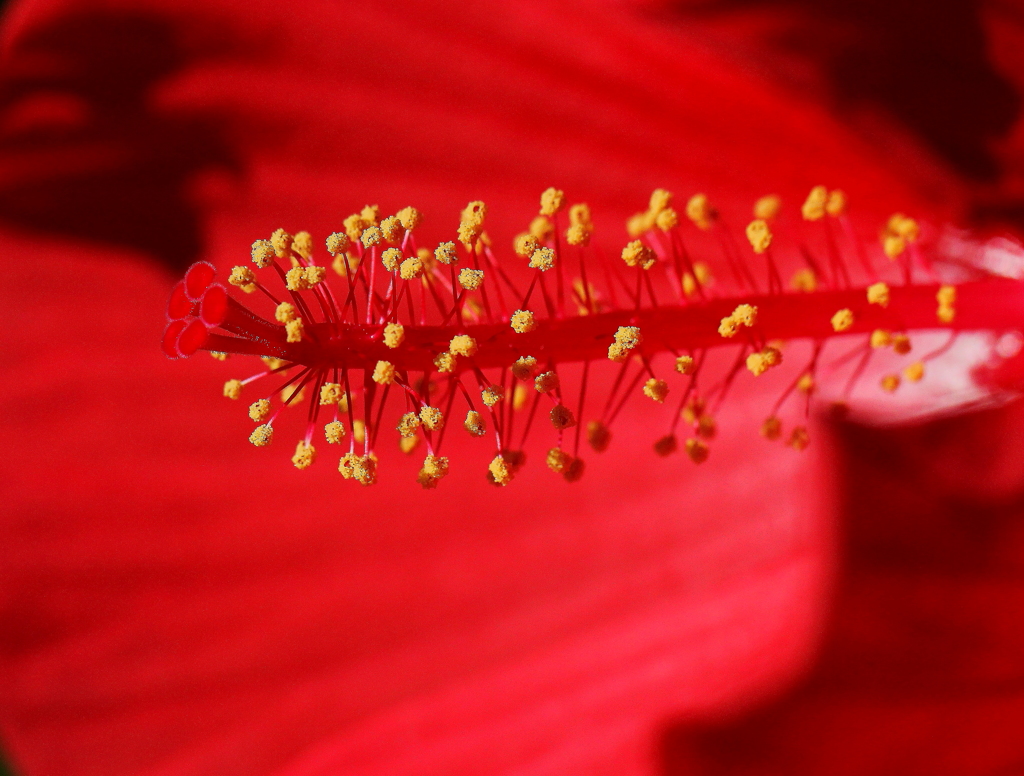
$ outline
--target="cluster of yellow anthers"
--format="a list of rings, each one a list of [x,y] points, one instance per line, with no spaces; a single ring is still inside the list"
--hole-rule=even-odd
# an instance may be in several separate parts
[[[583,476],[582,439],[598,454],[609,448],[614,420],[634,390],[660,405],[671,395],[670,379],[683,379],[679,403],[653,450],[663,457],[682,449],[694,463],[706,460],[718,427],[715,419],[738,372],[760,376],[783,365],[784,342],[801,338],[811,343],[811,357],[779,397],[759,432],[768,440],[783,438],[782,411],[791,395],[803,396],[802,415],[807,413],[825,346],[862,338],[839,362],[856,361],[846,391],[862,376],[872,353],[885,348],[902,357],[911,351],[909,329],[955,328],[957,288],[937,282],[915,221],[897,213],[883,226],[878,246],[863,245],[848,216],[845,194],[818,186],[800,207],[807,232],[779,256],[773,230],[783,202],[775,195],[757,200],[745,232],[750,248],[745,254],[705,194],[690,197],[680,219],[668,190],[656,189],[646,210],[630,218],[620,261],[609,261],[591,245],[595,227],[586,204],[569,205],[562,191],[548,188],[528,229],[512,241],[518,263],[499,262],[485,229],[487,207],[473,201],[462,211],[455,239],[429,248],[416,244],[421,213],[409,206],[385,218],[377,206],[365,206],[325,240],[331,268],[317,263],[311,234],[280,231],[252,245],[252,264],[233,268],[227,283],[263,303],[265,313],[243,306],[215,282],[212,264],[195,264],[171,294],[163,346],[169,357],[182,357],[204,348],[223,360],[227,353],[261,356],[263,368],[248,378],[227,380],[223,395],[238,400],[252,383],[279,377],[283,382],[253,401],[248,414],[257,425],[249,440],[258,447],[271,444],[278,413],[309,395],[307,429],[291,457],[296,468],[306,469],[318,459],[313,440],[318,425],[327,444],[348,445],[337,466],[343,477],[368,485],[377,480],[380,433],[388,433],[385,408],[398,409],[397,442],[404,453],[427,448],[417,480],[430,489],[449,473],[449,459],[441,454],[456,402],[466,411],[462,426],[470,437],[492,436],[496,449],[485,471],[493,484],[507,485],[526,461],[525,443],[543,404],[553,442],[544,457],[548,468],[572,482]],[[614,379],[595,418],[582,425],[591,367],[614,363]],[[709,386],[702,381],[714,352],[730,354],[733,366]],[[693,261],[687,242],[701,232],[718,248]],[[903,380],[918,381],[939,350],[903,368]],[[798,450],[809,444],[805,425],[793,424],[786,443]],[[677,377],[658,374],[658,360],[669,355]],[[887,374],[879,381],[884,391],[897,390],[900,374]],[[716,278],[709,268],[718,261],[728,270]],[[792,274],[788,292],[781,278],[784,268]],[[680,424],[691,431],[679,441]]]

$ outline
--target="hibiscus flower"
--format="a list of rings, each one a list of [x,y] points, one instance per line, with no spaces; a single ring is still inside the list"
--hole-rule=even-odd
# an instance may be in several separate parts
[[[832,442],[823,434],[804,452],[754,448],[766,398],[762,389],[737,390],[724,414],[713,456],[702,466],[650,454],[652,414],[643,406],[624,409],[615,454],[642,463],[625,482],[608,459],[592,458],[587,478],[573,487],[537,468],[500,493],[467,464],[431,493],[397,474],[370,489],[347,487],[327,471],[302,471],[243,442],[252,425],[217,397],[235,362],[168,363],[157,348],[170,274],[203,257],[226,271],[245,257],[251,242],[281,226],[327,236],[351,210],[375,201],[390,212],[413,202],[426,213],[425,240],[445,238],[468,199],[486,200],[494,244],[508,245],[551,183],[589,202],[610,246],[656,186],[712,193],[726,221],[743,224],[756,197],[775,192],[794,211],[813,184],[843,186],[859,222],[875,226],[899,208],[941,224],[964,214],[970,193],[960,179],[890,123],[882,147],[823,108],[817,86],[802,93],[760,74],[719,39],[666,20],[654,10],[609,4],[583,11],[574,3],[348,7],[314,1],[256,9],[233,0],[187,5],[146,2],[14,4],[5,22],[2,196],[6,243],[28,259],[3,285],[11,384],[4,400],[4,482],[0,732],[18,771],[28,774],[651,773],[662,767],[743,772],[802,757],[810,773],[843,762],[858,741],[841,733],[878,715],[907,730],[900,757],[920,754],[937,713],[1015,714],[1013,637],[999,607],[977,613],[984,595],[1013,606],[1014,586],[985,584],[1013,564],[1012,507],[1021,482],[1012,458],[993,455],[1000,476],[951,476],[980,458],[965,440],[1005,440],[1013,410],[950,418],[940,425],[885,433],[842,425]],[[873,617],[895,589],[931,606],[959,595],[961,613],[996,646],[984,653],[942,648],[947,661],[921,665],[924,637]],[[852,570],[886,557],[901,574],[855,577],[834,607],[835,539],[840,515],[859,529],[843,545]],[[989,670],[962,676],[965,692],[923,709],[906,705],[974,658]],[[871,678],[893,694],[851,697],[835,689],[836,676]],[[1005,738],[985,742],[996,769],[1024,756]],[[977,536],[962,527],[980,502],[993,512]],[[923,483],[931,500],[918,504],[888,480]],[[810,722],[824,719],[819,749],[798,750]],[[978,574],[983,595],[958,587],[963,562]],[[831,635],[818,659],[822,625],[833,610]],[[973,702],[982,693],[1002,693],[999,706]],[[865,642],[885,658],[864,662]],[[748,711],[708,729],[708,720]]]

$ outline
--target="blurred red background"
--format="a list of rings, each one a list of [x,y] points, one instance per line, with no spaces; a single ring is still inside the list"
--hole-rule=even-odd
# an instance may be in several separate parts
[[[549,184],[591,204],[610,246],[653,187],[709,192],[734,223],[766,192],[796,203],[818,182],[845,188],[860,218],[877,220],[896,209],[994,234],[1018,231],[1024,202],[1021,109],[1023,9],[1011,2],[680,2],[367,4],[29,0],[8,5],[0,34],[0,231],[10,259],[0,293],[5,314],[0,527],[0,736],[16,774],[1010,774],[1024,771],[1024,454],[1019,404],[882,429],[820,420],[806,455],[751,452],[764,398],[752,389],[735,397],[708,465],[652,458],[648,433],[619,434],[620,459],[644,462],[627,488],[611,462],[595,458],[578,488],[531,470],[498,493],[469,465],[428,494],[396,475],[371,490],[346,488],[328,471],[301,472],[244,444],[247,422],[217,397],[225,365],[166,362],[157,350],[164,298],[174,276],[198,257],[228,268],[277,226],[325,235],[367,201],[391,211],[412,202],[427,213],[426,237],[447,235],[468,199],[486,199],[499,245],[523,226]],[[642,432],[651,415],[638,407],[624,420]]]

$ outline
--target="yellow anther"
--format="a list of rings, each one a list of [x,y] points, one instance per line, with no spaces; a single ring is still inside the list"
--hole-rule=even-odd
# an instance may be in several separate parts
[[[371,226],[362,231],[360,238],[364,248],[369,248],[377,245],[381,243],[383,239],[383,234],[380,228],[376,226]]]
[[[397,248],[392,247],[383,251],[381,255],[381,261],[386,270],[393,272],[399,268],[402,260],[402,252]]]
[[[751,353],[746,360],[746,367],[756,376],[760,376],[769,369],[782,363],[782,353],[776,348],[770,347],[766,347],[763,351]]]
[[[673,197],[672,193],[662,188],[658,188],[653,191],[649,200],[649,211],[656,214],[660,213],[671,207]]]
[[[449,346],[449,352],[454,355],[459,356],[471,357],[476,354],[478,348],[476,340],[472,337],[467,335],[457,335],[451,339]]]
[[[560,474],[565,472],[572,463],[573,457],[569,454],[559,448],[551,448],[548,452],[546,458],[546,463],[549,469]]]
[[[949,324],[954,320],[956,312],[954,307],[950,306],[944,306],[940,305],[937,309],[936,313],[938,321],[945,324]]]
[[[373,381],[381,385],[388,385],[393,382],[395,375],[395,368],[393,364],[385,360],[379,360],[376,364],[372,376]]]
[[[353,453],[347,453],[340,458],[338,469],[344,479],[352,479],[354,476],[354,467],[359,458],[360,457]]]
[[[399,347],[405,339],[404,327],[402,324],[394,323],[389,323],[385,325],[383,332],[383,341],[386,346],[393,349]]]
[[[209,351],[209,355],[215,360],[220,361],[226,361],[229,355],[228,353],[216,351]]]
[[[300,266],[289,269],[286,274],[286,287],[291,291],[300,291],[308,288],[309,284],[306,278],[305,268]]]
[[[880,385],[883,390],[890,393],[896,391],[899,386],[901,381],[899,375],[894,374],[890,374],[882,377],[880,381]]]
[[[532,234],[524,233],[517,236],[514,240],[513,245],[515,253],[523,258],[530,258],[534,252],[541,247],[536,237]]]
[[[835,332],[842,332],[851,328],[854,323],[854,316],[852,311],[848,308],[843,308],[835,313],[831,319],[831,324]]]
[[[449,265],[457,262],[457,252],[454,242],[448,241],[438,245],[433,254],[436,260],[442,264]]]
[[[490,463],[488,469],[492,479],[497,485],[504,486],[508,484],[514,476],[512,471],[502,454],[498,453]]]
[[[352,243],[358,242],[364,230],[373,224],[366,221],[358,214],[353,214],[344,219],[343,224],[346,234]]]
[[[461,221],[466,222],[481,222],[485,219],[487,212],[487,205],[482,201],[470,201],[460,214]]]
[[[903,237],[892,234],[885,234],[882,238],[882,244],[884,253],[889,259],[893,260],[903,254],[906,248],[906,243]]]
[[[553,407],[550,412],[550,417],[552,424],[556,430],[564,430],[575,426],[577,422],[573,414],[569,408],[562,404],[558,404]]]
[[[925,367],[923,362],[919,361],[911,364],[904,368],[903,373],[906,379],[911,382],[919,382],[924,377]]]
[[[553,216],[562,210],[565,205],[565,197],[563,191],[553,188],[549,188],[542,193],[540,200],[540,214],[546,216]]]
[[[439,409],[429,406],[425,406],[420,409],[419,414],[420,419],[424,427],[428,430],[432,431],[439,430],[443,427],[444,421],[443,414]]]
[[[504,398],[504,392],[500,386],[492,385],[482,390],[481,395],[481,399],[486,406],[492,407]]]
[[[767,250],[771,243],[773,235],[766,221],[759,219],[755,219],[749,223],[746,229],[746,235],[755,253],[762,254]]]
[[[235,400],[240,398],[243,386],[242,382],[236,379],[232,379],[225,382],[223,388],[223,396],[230,399]]]
[[[753,327],[756,323],[757,319],[758,307],[747,304],[739,304],[732,313],[732,318],[740,324],[747,327]]]
[[[484,279],[484,271],[465,268],[460,270],[458,277],[459,284],[466,290],[474,291],[479,289]]]
[[[875,329],[870,336],[870,347],[877,349],[887,347],[892,344],[893,340],[891,332],[880,329]]]
[[[631,349],[639,347],[643,343],[643,338],[639,327],[635,326],[619,326],[614,336],[616,343],[626,348]]]
[[[291,459],[294,466],[300,470],[305,469],[312,465],[316,459],[316,451],[314,447],[304,441],[300,441],[297,445],[295,452]]]
[[[759,352],[755,352],[748,355],[746,361],[747,368],[756,376],[762,375],[769,367],[765,360],[763,355]]]
[[[710,203],[706,195],[699,193],[691,197],[687,203],[686,210],[687,217],[699,228],[703,230],[708,230],[717,217],[717,213]]]
[[[266,399],[260,399],[250,405],[248,411],[249,416],[254,422],[261,423],[270,415],[270,402]]]
[[[555,254],[552,248],[542,247],[536,250],[531,256],[529,264],[530,268],[538,269],[542,271],[546,271],[553,268],[555,264]]]
[[[817,279],[813,271],[808,268],[796,270],[789,284],[794,290],[802,292],[814,292],[817,288]]]
[[[475,201],[469,203],[462,213],[458,233],[459,239],[467,248],[471,248],[473,244],[481,235],[486,214],[486,205],[480,201]]]
[[[557,390],[561,384],[558,376],[554,371],[549,371],[537,375],[534,381],[535,388],[538,392],[545,393]]]
[[[305,386],[299,387],[297,390],[295,385],[290,385],[281,389],[279,396],[282,402],[289,405],[301,403],[304,399],[306,394],[306,390]]]
[[[781,436],[782,430],[782,424],[778,417],[770,416],[764,420],[761,426],[760,431],[761,436],[766,439],[772,441],[776,440]]]
[[[421,420],[417,413],[411,412],[406,412],[400,419],[397,429],[402,437],[411,437],[416,435],[417,431],[421,424]]]
[[[343,394],[342,386],[337,383],[332,383],[328,382],[321,385],[319,401],[320,405],[335,405],[339,403]]]
[[[845,214],[847,207],[847,199],[844,191],[836,189],[830,192],[825,206],[825,210],[827,214],[833,217],[838,217]]]
[[[345,427],[341,421],[336,420],[325,424],[324,429],[325,437],[328,443],[333,444],[339,444],[345,434]]]
[[[444,352],[437,355],[433,361],[435,367],[439,373],[447,374],[454,372],[457,360],[456,356],[449,352]]]
[[[421,442],[421,438],[417,436],[411,437],[400,437],[398,441],[399,443],[399,449],[405,454],[411,454],[416,449],[417,449]]]
[[[353,437],[357,444],[364,444],[366,437],[366,428],[365,421],[357,418],[353,422],[353,430],[352,428]]]
[[[776,195],[769,195],[760,198],[755,203],[753,207],[753,215],[755,219],[766,220],[771,220],[777,216],[781,208],[781,198]]]
[[[805,426],[796,426],[792,431],[786,444],[790,447],[798,451],[806,449],[810,441],[808,432]]]
[[[287,256],[292,244],[293,237],[282,229],[277,229],[271,236],[270,241],[277,257],[282,258]]]
[[[648,213],[637,213],[626,220],[626,231],[629,237],[633,238],[637,238],[644,234],[648,227]]]
[[[811,190],[801,209],[802,216],[805,220],[812,221],[820,220],[825,214],[825,210],[828,199],[828,189],[824,186],[818,185]]]
[[[420,212],[414,207],[408,206],[398,211],[396,215],[403,227],[408,230],[411,231],[417,228],[422,219]]]
[[[797,383],[797,388],[802,394],[809,395],[814,392],[816,385],[813,375],[806,373],[800,377]]]
[[[663,403],[669,392],[669,387],[666,381],[653,378],[649,378],[645,383],[642,390],[645,396],[650,398],[657,403]]]
[[[292,243],[292,249],[302,257],[308,259],[312,253],[313,243],[312,237],[310,233],[306,231],[300,231],[294,235]]]
[[[525,381],[530,379],[534,374],[537,368],[537,359],[531,356],[524,356],[519,358],[513,363],[511,368],[513,374],[516,379]]]
[[[514,390],[512,399],[513,409],[519,411],[525,407],[531,395],[524,384],[517,384]]]
[[[604,452],[610,444],[611,434],[607,426],[602,421],[594,420],[587,423],[587,440],[592,449],[598,452]]]
[[[897,354],[904,355],[910,352],[912,348],[911,342],[908,336],[904,334],[897,334],[892,336],[892,345],[893,349]]]
[[[285,325],[286,333],[286,341],[290,343],[301,342],[303,338],[303,333],[304,329],[303,322],[300,318],[288,321]]]
[[[910,218],[901,213],[895,213],[888,221],[886,227],[886,231],[903,239],[906,243],[910,243],[914,242],[918,239],[920,232],[919,226],[915,219]]]
[[[401,263],[399,271],[400,277],[405,280],[411,280],[420,277],[423,272],[423,262],[417,257],[411,257],[406,259]]]
[[[368,486],[372,485],[376,482],[377,466],[377,461],[376,456],[372,455],[357,458],[353,463],[352,467],[353,477],[363,485]]]
[[[425,459],[422,467],[417,477],[417,482],[427,489],[435,488],[441,479],[447,475],[449,470],[449,459],[446,457],[439,457],[428,453]]]
[[[270,356],[260,356],[261,359],[266,365],[269,370],[276,370],[288,363],[282,359]]]
[[[695,423],[702,416],[705,406],[705,400],[698,397],[694,397],[688,401],[679,414],[683,420],[690,424]]]
[[[534,315],[531,311],[525,310],[516,310],[511,317],[510,321],[512,329],[520,334],[532,331],[536,328],[536,323]]]
[[[268,424],[264,424],[256,427],[250,435],[249,440],[252,444],[259,447],[269,445],[273,437],[273,428]]]
[[[688,272],[684,272],[681,281],[682,288],[684,293],[687,297],[693,296],[696,292],[698,288],[697,282],[692,274]]]
[[[380,209],[378,205],[365,205],[359,214],[361,219],[367,224],[371,226],[376,226],[379,224],[380,216]]]
[[[731,338],[735,336],[739,329],[740,325],[738,321],[731,315],[721,319],[720,325],[717,332],[724,338]]]
[[[380,228],[382,234],[385,241],[392,244],[397,244],[402,240],[405,230],[397,216],[389,216],[381,221]]]
[[[307,284],[311,287],[323,282],[326,277],[326,268],[320,266],[313,265],[305,267],[305,277]]]
[[[241,288],[245,293],[251,293],[256,290],[256,277],[254,272],[246,266],[237,266],[233,268],[228,280],[231,285]]]
[[[666,208],[657,214],[655,221],[656,226],[662,231],[666,232],[678,226],[679,222],[679,218],[677,212],[671,208]]]
[[[685,450],[687,454],[694,463],[699,464],[705,462],[709,455],[709,447],[704,441],[694,438],[686,439],[685,446]]]
[[[878,282],[868,287],[866,291],[867,297],[869,304],[876,304],[884,308],[887,307],[890,301],[890,288],[885,282]]]
[[[678,450],[678,442],[677,437],[673,434],[669,434],[658,439],[653,446],[654,452],[661,457],[666,457],[674,453]]]
[[[627,244],[622,251],[621,256],[626,265],[632,267],[640,266],[641,268],[646,270],[653,266],[657,258],[655,252],[650,248],[646,246],[639,240],[634,240]]]
[[[955,305],[957,296],[956,287],[952,285],[941,285],[936,294],[936,299],[939,305],[947,306],[951,306]]]
[[[347,251],[352,242],[346,234],[339,232],[334,232],[326,239],[326,247],[329,254],[335,256]]]
[[[486,425],[484,419],[480,413],[474,410],[469,410],[464,421],[464,426],[469,433],[473,436],[479,437],[486,434]]]
[[[275,252],[272,243],[268,240],[256,240],[252,245],[251,254],[251,258],[254,264],[259,268],[264,268],[269,266],[274,262]]]
[[[539,243],[544,243],[553,237],[554,233],[554,226],[552,221],[545,216],[537,215],[531,222],[528,231]]]
[[[423,471],[429,476],[436,479],[440,479],[448,473],[449,467],[449,461],[447,457],[441,457],[428,454],[424,460]]]
[[[589,205],[582,203],[571,205],[568,212],[570,224],[575,225],[592,226],[592,217]]]
[[[676,358],[675,365],[676,371],[684,375],[692,375],[696,370],[696,365],[695,360],[690,356],[684,355]]]
[[[567,229],[566,234],[566,239],[568,244],[574,246],[585,247],[589,244],[592,233],[592,227],[587,224],[574,224]]]

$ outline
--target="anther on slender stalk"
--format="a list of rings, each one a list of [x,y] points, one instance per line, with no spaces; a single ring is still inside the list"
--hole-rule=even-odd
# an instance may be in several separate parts
[[[877,228],[878,242],[863,241],[844,193],[815,186],[800,208],[805,230],[823,241],[821,256],[778,224],[782,200],[774,195],[756,200],[752,221],[734,231],[705,194],[695,194],[678,213],[671,192],[658,188],[619,238],[596,231],[589,206],[569,203],[561,189],[542,193],[539,210],[508,251],[490,244],[485,203],[469,202],[451,239],[429,247],[417,243],[421,213],[410,206],[386,217],[375,204],[343,219],[340,230],[326,237],[323,264],[310,234],[278,231],[251,244],[250,263],[233,267],[223,286],[212,263],[191,266],[169,296],[161,348],[169,358],[185,358],[204,348],[223,361],[228,354],[259,357],[251,374],[229,376],[221,393],[230,400],[243,400],[253,424],[252,445],[270,447],[297,405],[307,409],[290,461],[300,470],[311,468],[332,444],[341,447],[337,468],[343,477],[370,486],[384,470],[383,444],[409,454],[422,445],[426,454],[414,479],[433,490],[462,459],[444,450],[453,435],[481,448],[479,470],[496,486],[508,486],[526,463],[528,440],[536,437],[546,469],[572,483],[585,476],[584,448],[600,455],[614,444],[613,428],[625,404],[641,395],[665,412],[667,428],[650,434],[655,455],[669,457],[681,451],[695,464],[711,457],[732,385],[740,380],[789,383],[750,434],[803,451],[811,441],[805,420],[832,363],[847,394],[866,377],[872,356],[887,358],[888,371],[872,378],[879,395],[915,389],[963,331],[1016,332],[1024,321],[1024,284],[975,269],[970,276],[945,276],[932,253],[928,227],[898,212]],[[948,330],[948,344],[910,360],[917,331]],[[718,250],[702,256],[688,246],[702,231]],[[598,396],[594,374],[606,371],[608,390]],[[787,349],[795,340],[809,343],[809,357]],[[318,452],[312,438],[321,434],[329,446]]]

